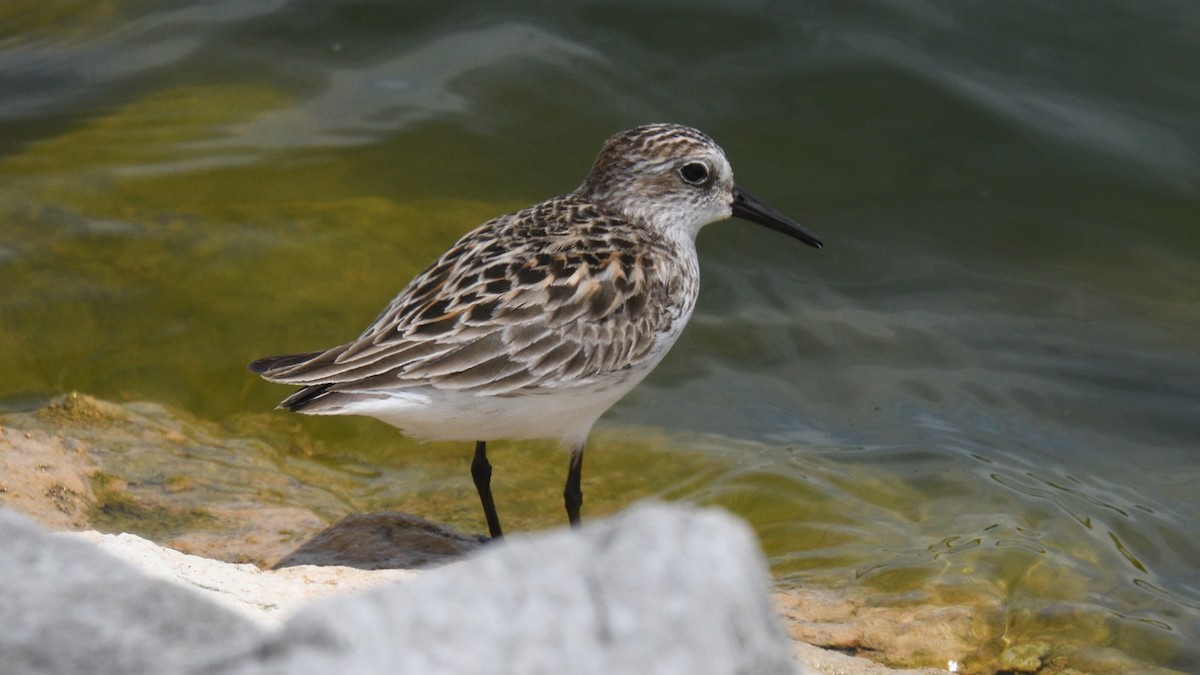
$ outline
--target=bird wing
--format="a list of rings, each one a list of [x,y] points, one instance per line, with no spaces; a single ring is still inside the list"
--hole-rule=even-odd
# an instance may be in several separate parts
[[[689,314],[697,292],[668,242],[568,195],[488,222],[468,234],[414,279],[356,340],[320,353],[272,357],[255,362],[251,367],[269,380],[306,386],[289,401],[297,404],[328,392],[367,392],[421,386],[499,396],[521,389],[583,383],[636,366],[647,358],[679,319]]]

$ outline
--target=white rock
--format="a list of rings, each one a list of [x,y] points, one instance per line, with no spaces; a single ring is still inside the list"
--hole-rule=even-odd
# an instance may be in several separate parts
[[[132,564],[148,576],[175,582],[191,588],[215,602],[266,626],[279,626],[287,616],[313,599],[411,578],[420,573],[410,570],[363,570],[347,567],[296,566],[277,570],[263,570],[250,564],[233,564],[183,553],[161,546],[132,534],[124,533],[116,535],[90,531],[60,535],[90,542]]]
[[[48,534],[12,511],[0,510],[0,647],[0,670],[7,674],[130,673],[180,673],[236,658],[265,641],[267,630],[174,583],[147,578],[135,568],[85,542]]]
[[[108,546],[127,552],[149,573],[178,579],[192,589],[149,578],[78,539],[47,535],[17,516],[0,511],[0,536],[11,545],[0,549],[0,660],[6,673],[90,673],[207,671],[246,673],[352,672],[357,673],[795,673],[789,643],[767,598],[768,576],[756,542],[746,526],[722,512],[647,505],[577,530],[508,539],[458,563],[427,572],[404,582],[308,605],[276,631],[266,632],[261,622],[276,622],[307,593],[322,586],[315,568],[266,573],[244,566],[230,566],[145,546],[146,542],[123,536],[100,539]]]
[[[513,538],[482,552],[467,562],[432,572],[408,583],[377,589],[365,594],[316,603],[295,616],[272,642],[261,664],[274,672],[527,673],[795,673],[789,643],[768,600],[766,570],[755,539],[745,525],[722,512],[655,506],[642,506],[576,531],[561,530],[547,535]]]

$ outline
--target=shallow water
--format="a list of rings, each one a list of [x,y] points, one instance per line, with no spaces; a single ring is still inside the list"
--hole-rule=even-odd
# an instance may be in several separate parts
[[[1063,2],[965,6],[909,2],[764,6],[750,13],[716,4],[600,4],[552,15],[516,8],[289,0],[8,2],[0,6],[0,289],[0,403],[14,410],[71,389],[113,399],[161,401],[236,428],[259,414],[305,449],[313,478],[353,508],[400,508],[481,530],[466,473],[469,447],[415,444],[368,420],[286,420],[269,409],[287,391],[246,374],[243,364],[263,354],[330,346],[355,335],[414,272],[481,220],[575,187],[607,133],[651,120],[683,121],[708,131],[726,148],[742,185],[811,226],[828,244],[821,252],[734,220],[701,233],[703,296],[688,331],[657,371],[599,424],[584,477],[590,516],[648,495],[726,506],[752,521],[784,582],[861,587],[929,602],[956,602],[981,584],[1002,590],[1012,642],[1030,636],[1082,640],[1186,671],[1200,671],[1200,489],[1200,49],[1200,5],[1188,2],[1110,2],[1080,11]],[[540,446],[501,445],[494,453],[502,514],[511,530],[557,525],[565,457]]]

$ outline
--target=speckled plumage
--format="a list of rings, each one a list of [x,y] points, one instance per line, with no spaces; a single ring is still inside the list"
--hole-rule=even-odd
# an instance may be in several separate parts
[[[280,406],[309,414],[361,414],[376,417],[422,439],[477,440],[477,464],[485,441],[500,438],[557,438],[573,449],[572,473],[577,478],[584,440],[596,419],[651,371],[679,336],[694,307],[700,285],[694,239],[701,226],[737,214],[819,246],[820,242],[793,222],[738,190],[723,151],[704,133],[679,125],[657,124],[637,128],[609,137],[584,183],[573,192],[489,221],[466,235],[414,279],[357,339],[326,351],[259,359],[250,368],[268,380],[303,386]],[[500,529],[489,513],[489,527],[497,537]]]
[[[673,325],[691,312],[697,292],[695,258],[652,230],[624,227],[618,217],[570,194],[491,221],[468,234],[416,277],[358,339],[300,363],[266,373],[274,381],[326,387],[319,392],[301,390],[293,399],[312,397],[310,406],[345,392],[364,393],[414,385],[478,395],[511,396],[533,388],[560,388],[569,383],[583,383],[625,371],[646,360]]]

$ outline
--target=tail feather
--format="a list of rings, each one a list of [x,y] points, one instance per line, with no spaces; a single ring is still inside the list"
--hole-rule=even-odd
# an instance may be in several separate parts
[[[324,350],[304,353],[279,355],[265,357],[255,360],[248,365],[248,369],[252,372],[260,375],[268,380],[276,380],[275,376],[284,370],[309,361],[325,352]],[[278,407],[287,409],[294,412],[300,412],[310,404],[324,396],[333,385],[329,383],[306,386],[295,392],[282,401]]]
[[[324,353],[324,350],[303,353],[269,356],[258,359],[247,365],[249,371],[261,375],[269,379],[271,372],[296,365],[310,360]]]
[[[293,412],[300,412],[312,403],[326,395],[333,385],[331,384],[320,384],[318,385],[306,386],[287,397],[277,407],[286,409]]]

